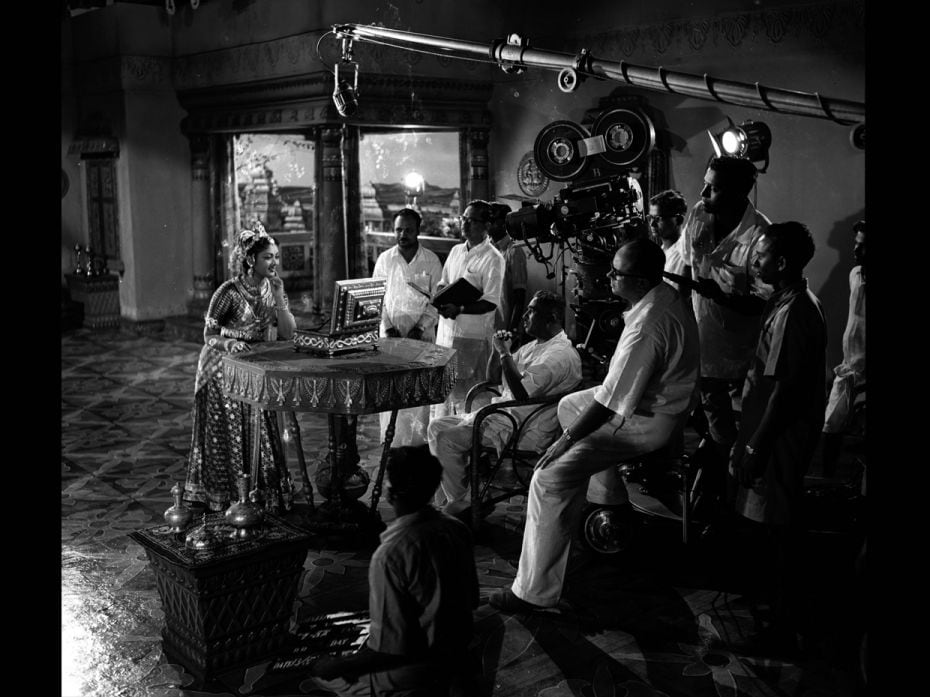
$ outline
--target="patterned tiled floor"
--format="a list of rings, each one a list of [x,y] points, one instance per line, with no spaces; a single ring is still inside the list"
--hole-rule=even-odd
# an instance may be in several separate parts
[[[365,688],[298,677],[269,685],[262,681],[267,662],[232,672],[207,685],[200,684],[180,664],[167,662],[161,647],[163,612],[144,550],[126,536],[134,530],[160,524],[174,483],[183,480],[190,432],[193,380],[199,346],[195,343],[122,333],[75,330],[62,335],[62,394],[62,697],[146,697],[365,694]],[[835,559],[834,578],[812,572],[811,578],[835,585],[812,594],[822,600],[813,645],[803,659],[779,660],[752,648],[753,619],[728,564],[734,551],[681,550],[674,529],[647,526],[639,551],[617,564],[577,556],[560,608],[527,617],[502,616],[483,601],[475,614],[476,632],[471,655],[481,671],[477,697],[719,696],[837,697],[855,694],[855,650],[839,641],[844,627],[834,624],[844,609],[843,569],[853,556],[843,543],[824,538],[811,556]],[[312,549],[308,553],[294,609],[294,622],[313,614],[366,608],[368,550]],[[518,497],[498,505],[479,535],[476,551],[483,597],[512,581],[519,549],[525,503]],[[316,467],[317,451],[325,442],[325,420],[311,415],[299,416],[309,467]],[[364,467],[374,469],[378,455],[377,416],[360,418],[359,445]],[[383,502],[380,508],[385,521],[393,516]],[[301,482],[291,453],[295,485]]]

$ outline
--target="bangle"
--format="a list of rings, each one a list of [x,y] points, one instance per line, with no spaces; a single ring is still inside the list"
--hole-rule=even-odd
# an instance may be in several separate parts
[[[288,307],[287,305],[281,306],[277,306],[276,304],[275,309],[277,311],[288,311]]]

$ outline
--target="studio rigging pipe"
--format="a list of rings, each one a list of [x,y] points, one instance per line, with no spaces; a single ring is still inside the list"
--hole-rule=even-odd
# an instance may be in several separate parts
[[[381,44],[398,49],[440,54],[453,58],[495,63],[507,72],[519,72],[528,67],[538,67],[559,71],[558,82],[560,89],[567,92],[573,91],[583,79],[590,77],[620,81],[632,86],[769,111],[831,120],[846,125],[865,122],[865,103],[828,97],[815,93],[809,93],[717,78],[707,74],[699,75],[616,61],[602,60],[590,55],[585,48],[575,55],[528,47],[528,42],[515,34],[494,41],[489,45],[368,25],[340,24],[332,28],[338,38]]]

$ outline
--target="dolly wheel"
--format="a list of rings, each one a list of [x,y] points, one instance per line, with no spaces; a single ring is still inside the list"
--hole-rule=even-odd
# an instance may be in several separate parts
[[[595,552],[609,555],[621,553],[629,548],[635,536],[635,517],[628,512],[624,513],[618,512],[615,507],[607,506],[593,506],[584,518],[583,527],[583,536],[586,545]]]

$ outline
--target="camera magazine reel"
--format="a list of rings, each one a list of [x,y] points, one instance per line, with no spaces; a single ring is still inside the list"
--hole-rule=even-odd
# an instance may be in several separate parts
[[[587,168],[588,162],[586,158],[588,151],[583,143],[591,136],[583,127],[571,121],[561,120],[552,123],[543,128],[537,136],[533,148],[534,158],[539,169],[551,179],[557,181],[567,181],[578,178]]]
[[[609,171],[629,166],[647,155],[654,147],[656,138],[655,129],[650,119],[643,113],[624,108],[616,108],[604,112],[597,117],[592,126],[592,137],[603,137],[603,150],[596,155],[596,159]]]

